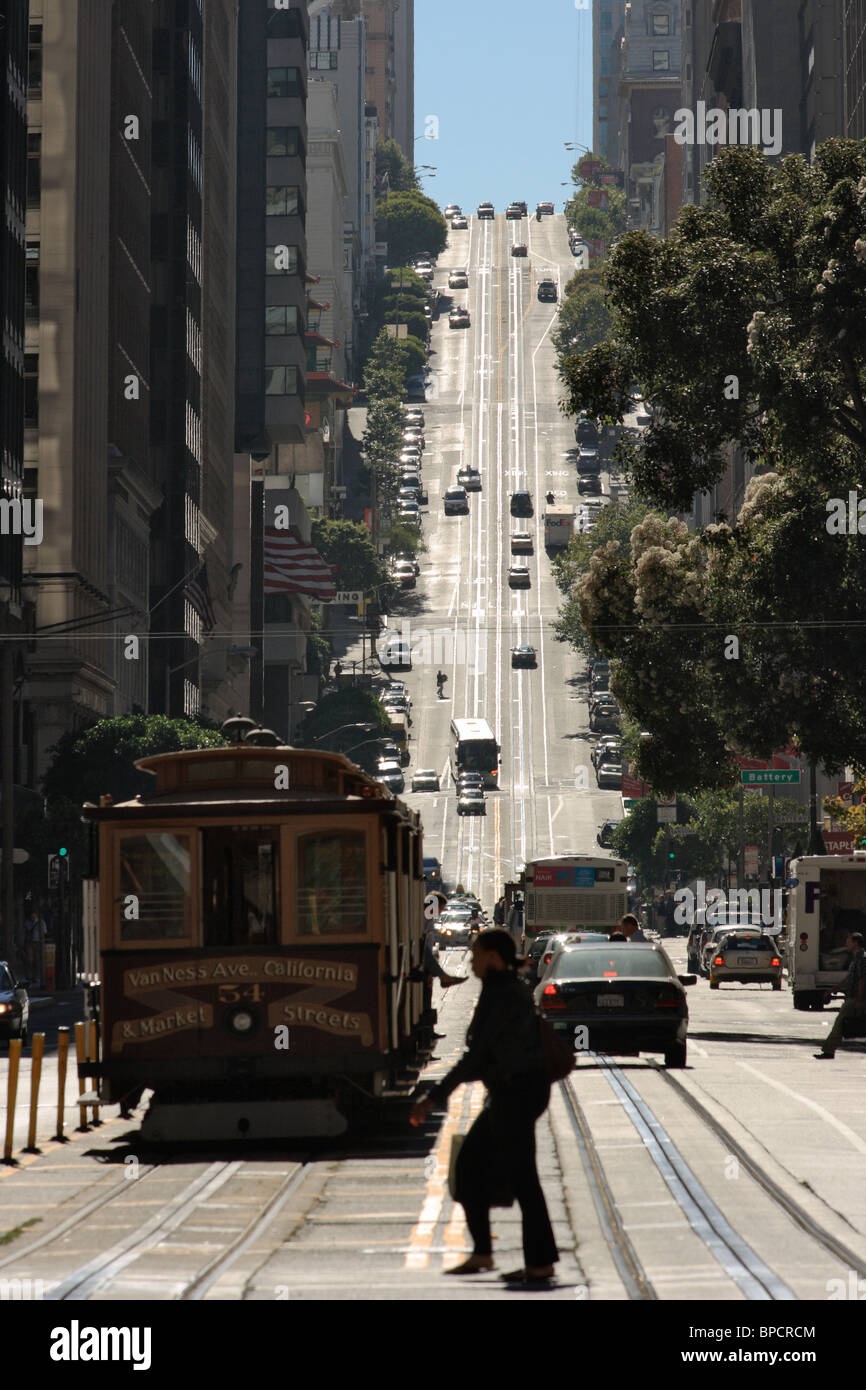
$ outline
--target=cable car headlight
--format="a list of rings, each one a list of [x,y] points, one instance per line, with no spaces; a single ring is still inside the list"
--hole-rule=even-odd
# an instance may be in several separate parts
[[[251,1035],[257,1030],[259,1023],[257,1012],[244,1007],[239,1007],[230,1013],[225,1020],[225,1024],[229,1032],[238,1037],[247,1037]]]

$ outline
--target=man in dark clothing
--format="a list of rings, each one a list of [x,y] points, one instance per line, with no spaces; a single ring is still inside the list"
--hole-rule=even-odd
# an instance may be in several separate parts
[[[525,1268],[503,1277],[509,1282],[544,1283],[550,1279],[558,1254],[535,1162],[535,1122],[548,1106],[550,1090],[537,1019],[528,990],[515,973],[517,960],[513,939],[505,931],[494,929],[479,934],[473,946],[472,972],[483,981],[481,994],[467,1036],[467,1051],[447,1076],[413,1107],[412,1122],[417,1124],[462,1083],[481,1079],[488,1088],[487,1104],[467,1135],[457,1161],[457,1198],[463,1206],[474,1245],[474,1255],[448,1273],[469,1274],[493,1268],[490,1226],[491,1182],[497,1177],[509,1186],[521,1207]]]
[[[846,947],[852,954],[852,960],[843,987],[845,998],[838,1012],[832,1029],[823,1044],[822,1051],[814,1054],[817,1059],[834,1059],[836,1046],[844,1037],[844,1029],[845,1021],[853,1016],[858,1015],[862,1018],[866,1011],[866,953],[863,934],[856,932],[850,932],[846,942]]]

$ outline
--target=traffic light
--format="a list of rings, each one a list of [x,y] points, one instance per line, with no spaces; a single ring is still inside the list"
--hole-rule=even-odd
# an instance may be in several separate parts
[[[65,847],[60,847],[57,852],[60,858],[66,857],[68,854],[68,849]]]

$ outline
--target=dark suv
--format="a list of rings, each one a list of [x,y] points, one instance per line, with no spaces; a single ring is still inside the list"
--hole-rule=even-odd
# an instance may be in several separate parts
[[[531,495],[528,491],[517,491],[512,494],[510,505],[510,512],[512,516],[525,517],[531,517],[534,513]]]
[[[543,279],[538,283],[537,297],[540,302],[557,302],[558,297],[556,283],[550,279]]]

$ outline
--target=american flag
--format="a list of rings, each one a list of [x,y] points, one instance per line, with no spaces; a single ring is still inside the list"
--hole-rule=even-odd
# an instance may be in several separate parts
[[[203,631],[207,633],[213,630],[215,626],[216,618],[210,594],[207,576],[206,565],[202,564],[198,574],[189,581],[186,587],[186,596],[189,602],[201,619]]]
[[[310,595],[323,602],[333,599],[336,593],[334,577],[337,567],[326,564],[316,549],[310,544],[302,540],[295,529],[281,530],[266,528],[264,534],[264,594],[294,592]]]

